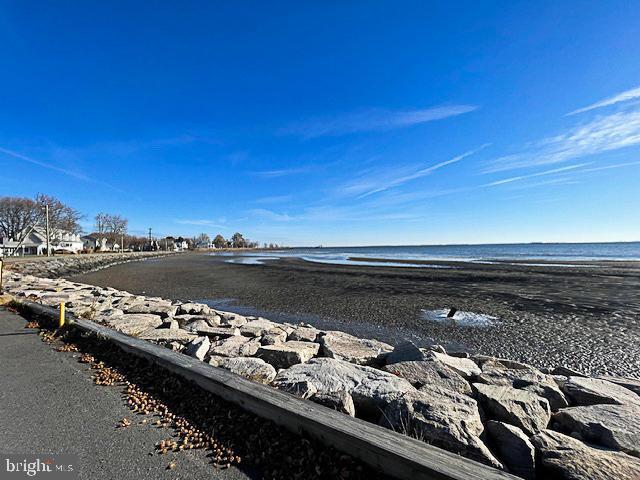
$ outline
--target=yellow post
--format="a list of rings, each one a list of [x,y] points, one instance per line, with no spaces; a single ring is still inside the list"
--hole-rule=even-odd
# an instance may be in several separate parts
[[[60,313],[59,324],[59,328],[61,328],[64,326],[65,322],[65,304],[66,303],[62,302],[60,304]]]

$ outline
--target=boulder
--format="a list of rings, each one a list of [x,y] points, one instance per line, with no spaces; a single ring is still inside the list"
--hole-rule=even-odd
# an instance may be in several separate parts
[[[216,311],[215,313],[221,318],[221,324],[227,325],[229,326],[240,327],[246,324],[248,320],[244,316],[237,314],[229,312]]]
[[[240,327],[240,331],[242,335],[250,337],[260,337],[269,331],[280,327],[280,325],[276,323],[262,318],[257,318],[259,319],[249,321]]]
[[[571,401],[572,405],[579,406],[585,406],[599,404],[640,404],[640,397],[630,390],[624,387],[608,381],[594,378],[569,376],[564,381],[560,381],[560,387],[565,394]]]
[[[595,448],[569,436],[550,430],[544,430],[531,438],[532,443],[536,449],[540,464],[539,478],[551,478],[563,480],[637,480],[640,476],[640,460],[624,453]]]
[[[435,385],[444,387],[463,394],[470,394],[472,390],[470,384],[456,372],[440,362],[434,361],[406,361],[383,366],[382,370],[393,374],[405,379],[418,388],[424,385]]]
[[[217,367],[223,368],[249,379],[261,383],[268,384],[276,377],[276,370],[269,364],[258,358],[241,357],[231,358],[221,357],[215,362]]]
[[[181,329],[174,330],[170,329],[149,329],[139,334],[138,337],[145,340],[160,342],[174,342],[187,343],[197,338],[197,335],[194,334]]]
[[[588,406],[566,408],[553,415],[554,428],[594,444],[623,451],[633,456],[640,457],[640,405],[623,405],[600,404]]]
[[[196,333],[198,329],[203,328],[210,328],[209,324],[203,319],[199,319],[194,317],[194,319],[193,319],[183,327],[185,330],[194,333]]]
[[[547,427],[551,416],[550,408],[547,400],[532,393],[507,386],[499,386],[474,383],[473,386],[479,403],[485,413],[489,418],[514,425],[524,430],[527,434],[532,435]]]
[[[162,320],[160,316],[153,314],[124,314],[120,316],[108,317],[104,319],[104,324],[118,331],[129,335],[136,336],[150,329],[154,329],[162,324]]]
[[[481,371],[477,364],[473,360],[466,358],[455,357],[432,351],[428,352],[430,359],[435,359],[439,361],[455,371],[463,377],[468,380],[481,373]]]
[[[272,384],[280,389],[289,390],[292,386],[305,382],[313,386],[316,392],[323,393],[345,391],[352,396],[357,416],[369,416],[377,420],[388,403],[408,391],[415,391],[414,387],[407,381],[392,374],[370,367],[357,365],[344,361],[328,358],[315,358],[279,372]]]
[[[180,315],[186,314],[195,315],[206,315],[211,313],[210,307],[204,304],[194,303],[191,302],[187,303],[179,304],[177,313]]]
[[[261,346],[257,352],[257,356],[263,359],[277,369],[284,368],[288,368],[294,365],[306,362],[318,354],[320,345],[312,342],[290,341],[278,344]]]
[[[287,335],[286,331],[279,327],[277,327],[268,331],[264,333],[260,340],[262,345],[273,345],[282,343],[287,340]]]
[[[393,349],[385,358],[386,364],[392,364],[411,361],[421,361],[429,358],[428,354],[419,348],[411,341],[406,341],[398,344]]]
[[[381,356],[393,350],[393,347],[383,342],[367,339],[362,339],[346,333],[338,331],[328,331],[320,337],[320,342],[322,346],[322,355],[329,358],[333,358],[346,361],[360,365],[371,365],[375,363],[380,363]]]
[[[184,352],[185,354],[196,358],[203,361],[208,352],[210,348],[210,342],[209,338],[205,336],[200,336],[202,337],[198,337],[187,344]]]
[[[498,468],[503,467],[500,463],[492,454],[480,438],[484,428],[482,424],[476,401],[469,397],[444,388],[432,386],[424,391],[409,391],[392,400],[386,407],[380,421],[381,425],[404,434],[409,435],[434,445]]]
[[[619,377],[606,375],[602,375],[597,377],[596,378],[610,382],[628,389],[640,396],[640,380],[632,378]]]
[[[213,356],[238,357],[247,357],[255,355],[260,347],[259,340],[241,336],[238,335],[214,342],[210,349],[209,354]]]
[[[143,303],[138,303],[124,309],[128,313],[153,314],[158,315],[163,318],[171,317],[175,315],[178,309],[178,307],[168,302],[147,302]]]
[[[491,445],[497,453],[499,458],[506,466],[510,472],[527,480],[531,480],[535,479],[535,450],[526,434],[519,428],[509,424],[493,420],[489,420],[486,424],[486,431]]]
[[[288,338],[289,340],[302,341],[315,342],[318,336],[321,332],[320,330],[310,327],[295,327],[293,331],[289,334]]]
[[[219,327],[201,326],[196,329],[196,333],[200,335],[205,335],[211,337],[216,337],[219,339],[231,337],[236,336],[240,336],[240,330],[236,327]]]
[[[350,394],[345,391],[336,391],[334,392],[322,392],[324,393],[316,392],[309,397],[309,400],[342,413],[355,417],[355,408],[353,400]]]
[[[487,384],[494,385],[512,386],[512,387],[526,390],[538,395],[548,400],[552,411],[556,411],[561,408],[567,407],[568,403],[564,395],[552,377],[529,365],[522,363],[501,359],[493,359],[485,361],[482,365],[482,371],[477,377],[477,381]]]

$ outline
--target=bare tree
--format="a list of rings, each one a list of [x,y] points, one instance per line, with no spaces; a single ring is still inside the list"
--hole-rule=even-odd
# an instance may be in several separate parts
[[[205,233],[202,233],[192,239],[192,242],[195,247],[206,248],[208,247],[211,241],[209,235]]]
[[[128,224],[128,220],[124,218],[119,215],[107,215],[106,226],[106,231],[107,231],[109,240],[114,244],[121,240],[127,232]],[[120,245],[121,249],[124,248],[124,245]]]
[[[76,234],[81,232],[80,221],[83,217],[80,212],[62,202],[55,197],[42,194],[37,194],[35,201],[38,206],[36,212],[37,220],[40,225],[44,225],[46,212],[45,206],[48,206],[49,223],[50,229],[54,234],[65,232]]]
[[[27,198],[15,197],[0,197],[0,236],[16,240],[24,233],[27,228],[36,224],[37,220],[37,204],[32,200]]]

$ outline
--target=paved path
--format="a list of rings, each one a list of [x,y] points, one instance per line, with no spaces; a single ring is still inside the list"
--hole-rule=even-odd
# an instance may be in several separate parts
[[[193,451],[164,455],[151,454],[157,442],[170,436],[170,430],[138,424],[142,417],[132,415],[121,399],[121,388],[94,386],[87,365],[78,363],[73,353],[59,353],[40,340],[36,330],[26,330],[23,318],[0,307],[0,453],[39,454],[52,453],[80,455],[80,478],[89,480],[112,479],[132,480],[151,479],[210,479],[235,480],[252,478],[236,468],[216,470],[207,459],[204,451]],[[124,416],[132,420],[132,427],[122,429],[114,427]],[[177,469],[167,470],[167,466],[173,458],[177,464]]]

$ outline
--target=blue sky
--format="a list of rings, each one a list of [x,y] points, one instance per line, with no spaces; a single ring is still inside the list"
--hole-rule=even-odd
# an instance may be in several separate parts
[[[87,231],[96,212],[120,213],[130,219],[130,230],[141,235],[151,226],[157,234],[243,233],[251,239],[295,245],[351,245],[640,240],[640,7],[634,2],[158,2],[43,2],[36,4],[0,1],[0,195],[31,196],[39,192],[55,195],[85,213]]]

